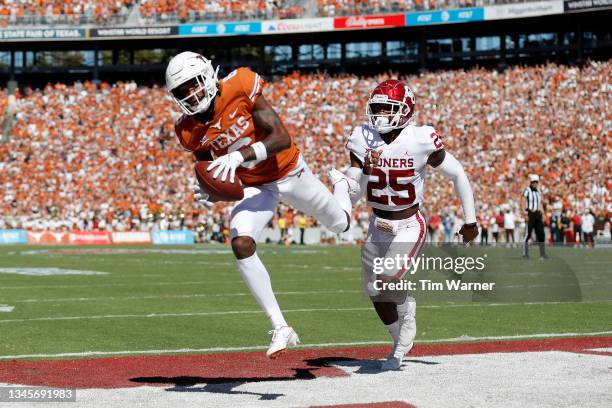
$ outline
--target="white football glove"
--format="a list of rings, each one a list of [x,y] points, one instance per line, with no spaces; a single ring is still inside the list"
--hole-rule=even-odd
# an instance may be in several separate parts
[[[215,202],[209,201],[209,195],[206,191],[202,190],[201,185],[200,187],[199,183],[195,182],[192,186],[192,190],[194,194],[195,200],[209,208],[213,206]]]
[[[221,181],[225,182],[229,173],[231,183],[234,183],[236,169],[244,162],[244,158],[239,151],[235,151],[217,158],[208,166],[207,170],[210,171],[215,168],[217,168],[213,174],[213,179],[216,179],[221,173]]]

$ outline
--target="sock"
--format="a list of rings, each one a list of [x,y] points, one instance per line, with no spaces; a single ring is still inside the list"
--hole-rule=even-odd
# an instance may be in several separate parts
[[[352,210],[352,203],[349,194],[349,189],[347,180],[343,180],[338,182],[334,185],[334,191],[333,195],[338,202],[340,206],[350,217]]]
[[[272,289],[271,282],[268,272],[256,253],[247,258],[237,260],[238,267],[243,279],[260,306],[268,316],[274,329],[277,329],[283,326],[288,326],[283,316]]]
[[[389,333],[393,339],[394,343],[397,343],[399,338],[399,331],[400,329],[399,320],[398,320],[394,322],[394,323],[386,325],[386,327],[389,332]]]
[[[409,296],[406,299],[404,303],[397,305],[398,314],[400,319],[402,318],[407,319],[414,319],[416,315],[416,303],[414,298]]]

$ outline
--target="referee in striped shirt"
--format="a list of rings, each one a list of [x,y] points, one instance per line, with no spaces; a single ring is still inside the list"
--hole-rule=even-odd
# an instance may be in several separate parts
[[[521,206],[522,212],[527,214],[527,231],[524,242],[524,247],[523,258],[529,258],[528,247],[529,241],[534,230],[535,230],[537,241],[539,247],[541,259],[545,259],[548,257],[545,253],[545,237],[543,219],[542,195],[538,188],[539,184],[539,176],[535,174],[530,174],[529,177],[530,185],[524,191],[522,195]]]

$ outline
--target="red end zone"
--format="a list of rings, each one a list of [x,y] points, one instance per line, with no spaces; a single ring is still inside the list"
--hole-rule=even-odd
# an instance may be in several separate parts
[[[310,349],[290,351],[277,360],[268,360],[262,351],[255,352],[194,355],[146,356],[68,360],[18,360],[0,361],[0,383],[73,388],[115,388],[149,386],[187,385],[199,383],[215,383],[304,380],[326,377],[347,376],[346,372],[333,366],[334,362],[384,358],[389,351],[389,347],[378,346],[328,349]],[[504,341],[475,343],[415,345],[409,357],[494,353],[549,351],[562,351],[578,353],[612,355],[612,353],[589,351],[591,349],[612,347],[612,337],[581,337],[573,338],[519,341]]]

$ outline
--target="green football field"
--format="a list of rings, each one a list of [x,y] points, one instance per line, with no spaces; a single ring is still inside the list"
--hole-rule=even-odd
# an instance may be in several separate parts
[[[162,353],[196,350],[203,352],[263,347],[268,343],[269,323],[241,279],[229,247],[208,245],[184,247],[61,247],[3,246],[0,250],[0,358],[43,357],[74,357],[103,354]],[[522,260],[518,249],[486,248],[495,270],[490,276],[500,288],[499,296],[468,293],[456,298],[417,297],[418,342],[459,341],[463,339],[542,337],[573,334],[612,334],[612,274],[611,249],[550,248],[551,261]],[[288,321],[299,332],[303,346],[366,344],[388,341],[388,335],[361,290],[360,246],[283,246],[260,245],[259,252],[271,275],[274,289]],[[432,271],[433,280],[456,277]],[[481,279],[467,273],[460,278],[466,281]]]

